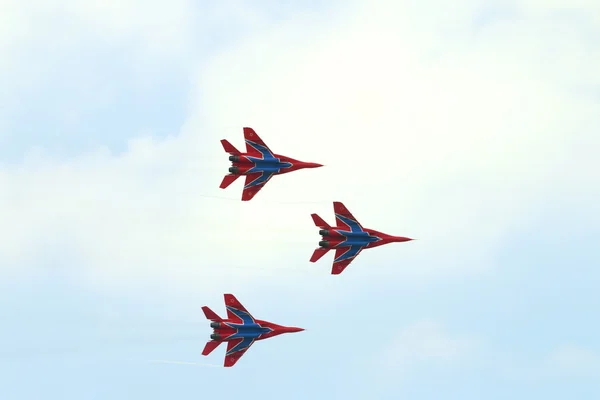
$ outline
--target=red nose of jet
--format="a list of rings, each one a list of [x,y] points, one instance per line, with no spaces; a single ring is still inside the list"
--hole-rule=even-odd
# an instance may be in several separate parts
[[[299,164],[300,168],[315,168],[322,167],[323,165],[318,163],[302,162],[300,163]]]
[[[411,238],[405,237],[394,236],[393,239],[394,242],[405,242],[414,240],[416,240]]]
[[[303,328],[293,327],[283,327],[280,329],[282,333],[292,333],[304,331],[304,329]]]

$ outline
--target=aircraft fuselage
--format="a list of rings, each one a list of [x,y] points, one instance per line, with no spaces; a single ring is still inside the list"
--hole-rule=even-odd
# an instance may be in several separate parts
[[[232,163],[232,167],[228,168],[230,173],[235,174],[246,175],[252,173],[256,173],[279,174],[287,172],[286,170],[292,167],[293,163],[283,159],[282,157],[271,156],[263,158],[251,156],[244,154],[237,156],[230,156],[229,159]]]

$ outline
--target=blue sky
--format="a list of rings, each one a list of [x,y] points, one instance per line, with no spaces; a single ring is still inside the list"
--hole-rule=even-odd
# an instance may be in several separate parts
[[[284,7],[273,1],[196,2],[177,0],[168,7],[140,1],[89,2],[86,8],[67,0],[52,8],[6,0],[7,12],[0,17],[0,146],[0,217],[5,228],[0,248],[4,260],[0,269],[0,397],[8,399],[155,399],[241,395],[251,398],[448,399],[562,398],[595,399],[600,395],[600,326],[595,315],[600,303],[594,291],[600,278],[596,239],[600,231],[600,166],[594,150],[600,146],[598,88],[600,10],[596,4],[523,0],[500,7],[493,2],[467,1],[451,6],[441,2],[295,2]],[[218,141],[224,138],[241,148],[243,126],[253,126],[274,151],[307,161],[322,162],[326,167],[274,179],[251,203],[240,203],[240,185],[217,189],[228,163]],[[313,211],[333,223],[333,200],[343,201],[364,226],[420,240],[366,251],[340,276],[330,276],[331,255],[312,265],[308,260],[319,238],[309,216]],[[204,358],[200,354],[211,331],[199,307],[207,305],[223,316],[223,293],[233,293],[258,318],[307,330],[257,343],[233,369],[222,368],[224,348]],[[200,364],[168,364],[159,360]]]

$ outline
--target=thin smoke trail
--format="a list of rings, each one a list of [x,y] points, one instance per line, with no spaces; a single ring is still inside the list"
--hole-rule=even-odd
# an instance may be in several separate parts
[[[262,200],[263,203],[270,204],[327,204],[332,201],[298,201],[276,200]],[[235,198],[213,195],[196,194],[196,196],[206,198],[225,200],[239,202],[237,201],[241,201],[240,198]]]
[[[158,360],[148,360],[148,363],[168,364],[185,365],[190,365],[208,367],[219,368],[223,367],[221,365],[213,364],[200,363],[192,362],[180,361]]]

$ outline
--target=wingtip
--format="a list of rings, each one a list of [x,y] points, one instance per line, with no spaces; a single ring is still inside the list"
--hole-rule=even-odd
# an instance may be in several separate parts
[[[251,200],[254,196],[249,193],[248,192],[244,190],[242,193],[241,197],[241,201],[242,201],[246,202]]]
[[[223,296],[224,301],[226,305],[232,302],[236,299],[234,295],[230,293],[225,293]]]

